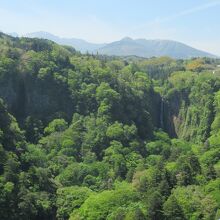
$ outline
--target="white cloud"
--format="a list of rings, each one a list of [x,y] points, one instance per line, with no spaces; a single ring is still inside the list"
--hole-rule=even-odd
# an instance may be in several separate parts
[[[209,41],[200,35],[197,40],[196,36],[188,33],[188,27],[184,27],[178,28],[178,26],[171,26],[169,22],[177,19],[183,17],[220,5],[220,0],[207,0],[208,3],[184,10],[168,16],[155,18],[154,20],[144,23],[135,27],[126,25],[122,26],[118,24],[112,24],[111,21],[105,21],[100,19],[94,15],[79,16],[73,12],[72,14],[68,13],[64,14],[60,11],[56,9],[50,10],[43,8],[32,7],[31,11],[24,14],[18,10],[0,8],[0,30],[7,32],[16,32],[20,34],[24,34],[30,32],[41,31],[46,31],[62,37],[72,37],[84,39],[96,43],[110,42],[115,40],[119,40],[125,36],[129,36],[134,38],[161,39],[171,39],[181,41],[203,50],[209,51],[213,53],[220,54],[220,45],[218,48],[218,43],[216,37],[212,36],[208,37]],[[203,30],[207,33],[210,31]],[[25,1],[22,0],[24,4],[25,7]]]
[[[154,22],[164,23],[162,22],[168,22],[184,16],[196,13],[197,12],[201,11],[214,7],[218,5],[220,5],[220,0],[216,1],[214,1],[201,5],[191,8],[184,10],[170,16],[159,19]]]
[[[214,7],[220,5],[220,0],[216,0],[208,3],[204,4],[191,8],[184,10],[174,14],[170,15],[169,16],[160,18],[161,17],[156,18],[153,20],[136,27],[134,31],[137,31],[139,28],[139,30],[153,27],[156,25],[162,25],[164,23],[169,22],[182,17],[185,16],[196,13],[197,12],[209,9]]]

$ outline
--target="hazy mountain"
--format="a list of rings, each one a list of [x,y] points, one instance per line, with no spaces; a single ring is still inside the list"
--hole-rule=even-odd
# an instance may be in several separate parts
[[[83,53],[87,52],[93,53],[97,53],[106,55],[127,56],[132,55],[142,57],[152,57],[169,56],[175,58],[181,58],[202,57],[217,57],[211,54],[191,47],[185,44],[176,41],[166,40],[154,40],[138,39],[134,39],[127,37],[117,41],[107,44],[97,44],[91,43],[81,39],[71,38],[61,38],[57,36],[53,35],[49,33],[40,31],[41,32],[36,32],[24,35],[27,37],[31,37],[42,38],[51,40],[59,44],[73,46],[77,50],[81,51]]]
[[[14,32],[9,32],[11,33],[6,33],[9,35],[13,37],[19,37],[18,33]]]
[[[174,41],[168,40],[150,40],[140,39],[134,40],[130,38],[126,37],[119,41],[114,42],[106,45],[98,50],[99,54],[112,55],[123,56],[134,55],[144,57],[151,57],[156,56],[154,57],[163,56],[169,56],[175,58],[179,58],[202,57],[215,57],[215,56],[211,54],[191,47],[182,43]]]
[[[92,52],[97,50],[100,48],[105,46],[105,44],[99,44],[91,43],[81,39],[73,38],[62,38],[54,35],[47,32],[40,31],[40,32],[29,33],[25,35],[25,37],[36,38],[41,38],[51,40],[57,43],[62,45],[66,45],[74,47],[75,49],[80,51],[83,53],[87,52]]]

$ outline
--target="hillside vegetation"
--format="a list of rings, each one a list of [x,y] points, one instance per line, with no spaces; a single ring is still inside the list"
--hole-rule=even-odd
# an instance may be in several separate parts
[[[214,220],[220,218],[220,75],[217,70],[220,60],[207,58],[196,58],[188,60],[176,60],[166,57],[143,59],[135,57],[112,57],[96,55],[82,55],[71,47],[61,46],[47,40],[23,38],[13,38],[1,33],[0,38],[0,202],[0,218],[4,220],[47,220],[51,219],[90,220],[179,220]]]

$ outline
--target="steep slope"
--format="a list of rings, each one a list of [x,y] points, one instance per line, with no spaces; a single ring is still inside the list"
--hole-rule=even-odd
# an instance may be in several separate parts
[[[96,90],[100,84],[102,92],[109,92],[109,101],[101,104],[110,106],[100,107],[100,112],[109,109],[112,104],[111,114],[114,115],[115,120],[122,121],[143,121],[139,128],[140,135],[144,137],[152,135],[152,128],[158,124],[157,114],[159,99],[159,95],[153,91],[152,84],[145,74],[137,72],[133,80],[137,88],[133,89],[135,93],[130,96],[124,91],[127,89],[131,90],[132,82],[128,85],[124,85],[123,79],[119,79],[117,84],[114,85],[117,91],[111,91],[110,83],[115,81],[115,74],[109,71],[108,65],[114,65],[113,61],[106,62],[91,55],[80,55],[65,47],[60,46],[53,42],[43,39],[15,38],[0,34],[0,51],[2,56],[0,56],[0,97],[4,100],[8,107],[9,111],[13,113],[22,125],[27,121],[29,116],[39,119],[42,123],[48,123],[52,118],[61,117],[70,122],[73,112],[78,112],[85,114],[98,111],[101,98],[96,98]],[[127,77],[132,78],[130,71]],[[143,79],[146,83],[142,87]],[[142,100],[142,96],[145,96],[146,100]],[[115,99],[110,95],[116,95]],[[125,102],[129,103],[129,109]],[[123,67],[124,62],[120,61]],[[137,94],[142,91],[142,95]],[[145,109],[140,107],[145,105]]]
[[[0,213],[1,219],[14,220],[66,220],[141,219],[157,219],[161,220],[174,219],[220,219],[220,214],[220,98],[220,76],[212,71],[220,64],[220,60],[204,58],[188,60],[176,60],[166,57],[147,59],[129,59],[85,54],[81,54],[69,47],[60,46],[50,40],[23,38],[16,38],[0,33]],[[165,131],[171,135],[182,139],[171,139]]]

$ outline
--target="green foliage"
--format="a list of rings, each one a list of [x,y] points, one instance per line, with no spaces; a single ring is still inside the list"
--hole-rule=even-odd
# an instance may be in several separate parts
[[[44,130],[45,134],[51,134],[51,133],[64,131],[67,127],[67,122],[63,119],[54,119],[53,121],[49,123],[48,128],[47,126]]]
[[[0,218],[11,220],[65,219],[124,220],[202,219],[213,220],[220,217],[220,79],[218,74],[213,74],[213,70],[220,61],[216,59],[203,58],[184,60],[176,60],[166,57],[146,59],[130,57],[126,58],[81,54],[72,48],[58,45],[50,41],[40,39],[14,38],[0,33],[0,98],[0,153]]]
[[[214,199],[208,195],[205,195],[205,194],[201,188],[197,186],[189,186],[185,188],[183,188],[179,187],[175,189],[164,205],[164,211],[166,216],[170,219],[169,217],[175,215],[174,211],[176,210],[176,214],[178,213],[176,220],[177,219],[214,219],[215,215],[215,211],[217,207],[217,205]]]
[[[116,208],[121,206],[126,207],[129,203],[137,201],[138,197],[138,193],[130,186],[128,184],[122,183],[120,185],[116,186],[115,190],[108,191],[104,191],[98,194],[93,195],[89,196],[89,197],[81,207],[78,212],[72,214],[72,217],[69,219],[75,219],[78,215],[79,217],[80,215],[81,219],[95,220],[108,219],[108,214],[110,213]]]
[[[79,208],[90,195],[92,192],[91,190],[85,187],[72,186],[70,187],[59,188],[57,191],[57,199],[56,203],[57,209],[57,219],[68,219],[73,210]]]

